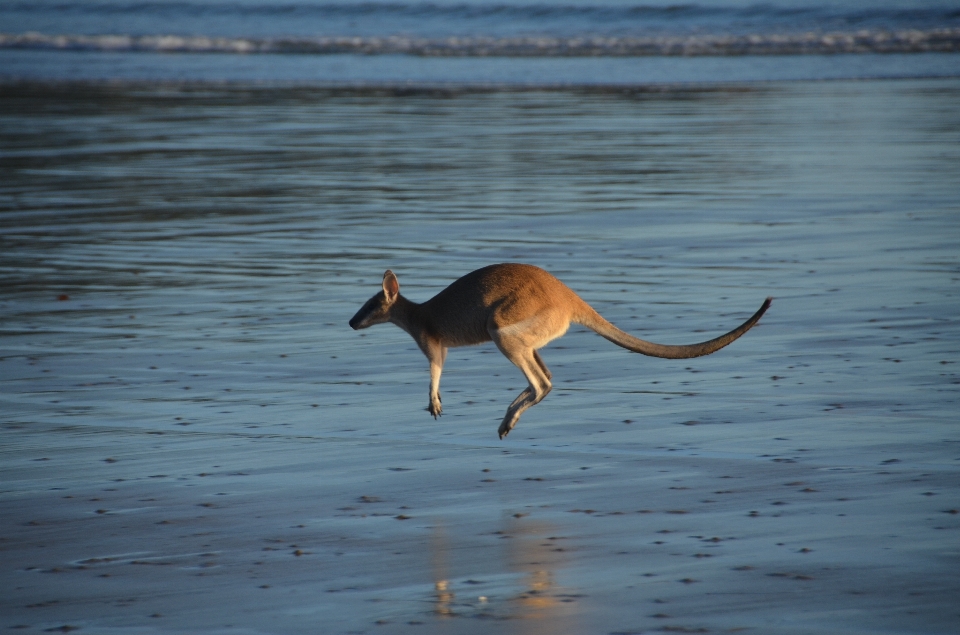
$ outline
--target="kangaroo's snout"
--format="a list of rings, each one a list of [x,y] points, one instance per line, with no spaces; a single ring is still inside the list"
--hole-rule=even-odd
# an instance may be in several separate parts
[[[366,313],[363,308],[349,320],[349,324],[352,329],[357,330],[364,328],[363,321]]]
[[[364,329],[377,324],[390,321],[392,307],[399,297],[399,284],[395,276],[391,271],[387,270],[384,275],[382,290],[369,299],[357,312],[348,323],[354,330]]]

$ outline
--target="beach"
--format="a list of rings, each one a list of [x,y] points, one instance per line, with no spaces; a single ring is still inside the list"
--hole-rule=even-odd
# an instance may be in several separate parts
[[[960,436],[957,428],[960,240],[960,80],[919,78],[552,87],[423,85],[265,86],[254,83],[36,82],[5,84],[0,93],[0,436],[1,626],[22,632],[157,633],[957,633]],[[529,262],[555,274],[610,321],[638,337],[670,345],[703,341],[735,327],[772,295],[773,305],[756,328],[724,350],[705,358],[673,361],[636,356],[577,326],[541,351],[553,374],[554,390],[501,442],[496,427],[525,378],[491,345],[450,350],[441,384],[445,414],[436,421],[427,413],[428,363],[408,335],[389,324],[355,333],[346,323],[392,268],[406,297],[421,303],[470,270],[495,262]]]

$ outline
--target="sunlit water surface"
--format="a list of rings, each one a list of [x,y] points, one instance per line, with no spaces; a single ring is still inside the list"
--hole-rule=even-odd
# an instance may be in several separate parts
[[[179,619],[166,627],[301,633],[337,613],[332,632],[453,628],[455,632],[487,632],[492,618],[508,632],[634,632],[656,628],[757,628],[766,632],[836,632],[859,625],[948,633],[957,624],[956,595],[960,361],[960,84],[954,79],[611,90],[281,89],[203,86],[21,86],[0,92],[0,405],[4,530],[4,624],[56,628],[64,624],[124,628]],[[427,363],[410,338],[392,325],[354,333],[346,322],[392,268],[406,297],[421,302],[467,271],[504,260],[530,262],[552,271],[614,323],[637,336],[668,344],[705,340],[740,323],[769,295],[776,299],[760,326],[720,353],[698,360],[668,361],[635,356],[578,327],[542,351],[556,388],[502,443],[495,434],[504,410],[526,382],[492,346],[451,350],[443,378],[444,416],[436,422],[427,413]],[[105,618],[89,585],[121,585],[102,594],[152,595],[124,572],[144,553],[173,566],[154,567],[174,599],[146,598]],[[199,585],[204,567],[238,576],[224,591],[248,608],[242,621],[203,609],[217,593]],[[660,530],[699,540],[741,536],[737,558],[702,558]],[[804,622],[794,593],[764,597],[779,575],[806,581],[806,599],[834,606]],[[717,594],[729,588],[756,589],[731,616]],[[789,543],[794,562],[767,569],[759,562],[783,562],[774,544]],[[229,507],[229,495],[239,496],[226,522],[198,503]],[[309,598],[281,600],[266,588],[286,585]],[[796,505],[790,526],[775,525],[780,503]],[[128,566],[100,580],[98,567],[116,561]],[[273,539],[293,565],[270,560]],[[712,478],[752,478],[743,490]],[[927,595],[919,615],[911,591]],[[154,509],[140,527],[136,509]],[[51,540],[69,555],[48,555]]]

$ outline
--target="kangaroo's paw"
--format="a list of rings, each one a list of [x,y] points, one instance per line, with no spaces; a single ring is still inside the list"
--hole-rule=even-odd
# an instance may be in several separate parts
[[[435,419],[442,415],[442,407],[439,395],[435,401],[432,400],[430,404],[426,409]]]

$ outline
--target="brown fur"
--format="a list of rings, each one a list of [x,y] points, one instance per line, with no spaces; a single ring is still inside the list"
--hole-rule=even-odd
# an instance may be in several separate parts
[[[429,360],[431,376],[428,411],[436,418],[442,411],[438,385],[448,348],[493,341],[502,353],[524,373],[530,385],[509,405],[499,429],[501,439],[509,433],[525,410],[541,401],[552,389],[551,374],[536,350],[565,334],[571,322],[584,325],[609,340],[629,350],[651,356],[678,359],[697,357],[715,352],[741,336],[755,324],[770,305],[771,298],[748,320],[736,329],[715,339],[698,344],[683,346],[660,345],[635,338],[615,327],[554,276],[535,266],[509,263],[488,266],[463,276],[431,299],[421,304],[413,303],[400,295],[397,277],[389,270],[385,272],[381,291],[367,301],[350,321],[351,328],[360,329],[386,322],[394,323],[411,335]]]

